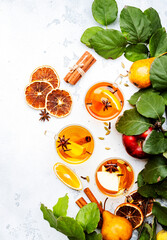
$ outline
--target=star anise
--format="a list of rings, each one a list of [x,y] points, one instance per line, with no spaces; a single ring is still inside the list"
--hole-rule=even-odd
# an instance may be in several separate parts
[[[108,101],[108,99],[104,100],[103,98],[102,102],[104,106],[103,111],[108,110],[109,107],[112,107],[111,102]]]
[[[40,116],[41,116],[39,120],[41,121],[45,121],[46,119],[48,122],[50,117],[49,114],[46,110],[46,109],[42,110],[41,111]]]
[[[64,152],[72,150],[70,148],[69,150],[67,145],[70,145],[72,143],[69,143],[69,139],[71,138],[65,139],[65,135],[64,134],[62,138],[60,137],[59,136],[59,141],[56,141],[60,144],[56,147],[58,148],[61,147]]]
[[[106,168],[106,171],[110,172],[110,173],[118,171],[118,167],[117,164],[108,163],[103,166]]]

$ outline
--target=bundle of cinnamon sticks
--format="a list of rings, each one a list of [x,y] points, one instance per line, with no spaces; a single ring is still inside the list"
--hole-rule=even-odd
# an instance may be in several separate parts
[[[87,51],[86,51],[77,62],[73,67],[71,67],[69,72],[64,78],[64,80],[68,83],[73,84],[71,85],[75,85],[80,79],[88,70],[96,61],[96,59]]]

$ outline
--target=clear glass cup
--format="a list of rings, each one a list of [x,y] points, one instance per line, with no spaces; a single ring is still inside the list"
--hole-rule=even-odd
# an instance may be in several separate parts
[[[89,114],[96,119],[100,120],[101,121],[108,121],[113,119],[119,115],[123,108],[124,104],[124,98],[122,93],[118,87],[117,84],[113,83],[105,82],[101,82],[92,86],[88,91],[85,97],[85,106]]]
[[[69,125],[61,130],[56,136],[56,148],[57,152],[61,159],[68,163],[73,164],[78,164],[82,163],[86,161],[90,158],[93,153],[94,147],[94,140],[92,135],[89,130],[86,129],[86,128],[79,125]]]
[[[95,178],[96,184],[99,190],[104,194],[111,197],[115,197],[122,196],[128,194],[129,191],[134,183],[134,172],[132,166],[126,161],[122,159],[116,158],[111,158],[104,160],[97,168],[95,174]]]

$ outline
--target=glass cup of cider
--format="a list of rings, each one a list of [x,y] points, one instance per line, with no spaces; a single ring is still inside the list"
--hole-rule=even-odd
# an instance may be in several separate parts
[[[111,158],[102,162],[97,168],[95,174],[95,179],[98,189],[104,194],[111,197],[116,197],[128,194],[128,193],[132,186],[134,182],[134,172],[132,167],[127,161],[120,159],[115,158]]]
[[[94,148],[94,140],[92,134],[86,128],[79,125],[71,125],[64,128],[57,134],[56,139],[56,148],[57,152],[61,159],[68,163],[73,164],[79,164],[84,162],[88,160],[91,156],[93,152]]]
[[[92,117],[101,121],[108,121],[113,119],[119,115],[123,108],[124,104],[124,98],[122,93],[115,82],[114,84],[106,82],[101,82],[92,86],[88,91],[85,98],[85,105],[88,112]]]

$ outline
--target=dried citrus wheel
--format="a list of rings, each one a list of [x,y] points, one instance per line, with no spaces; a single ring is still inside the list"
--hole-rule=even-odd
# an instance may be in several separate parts
[[[55,164],[53,168],[54,172],[59,179],[60,180],[66,185],[71,188],[77,190],[82,190],[83,187],[81,182],[77,175],[69,168],[65,165],[61,163],[59,163],[59,162]]]
[[[34,81],[27,86],[25,90],[26,101],[28,104],[29,105],[35,109],[43,109],[45,108],[46,96],[49,92],[53,89],[51,84],[47,82],[43,81]]]
[[[142,213],[141,209],[137,206],[133,204],[129,203],[124,203],[122,204],[121,204],[116,208],[115,213],[118,216],[124,217],[130,221],[132,225],[133,229],[135,229],[139,227],[142,223],[144,219],[143,213]]]
[[[125,202],[131,203],[138,206],[142,211],[144,215],[145,214],[145,210],[147,207],[146,216],[146,217],[150,216],[152,213],[153,202],[154,200],[153,198],[149,198],[149,199],[142,196],[136,191],[138,190],[136,190],[132,192],[127,196],[126,197]]]
[[[61,118],[59,117],[64,117],[68,115],[70,113],[72,105],[72,99],[68,91],[57,89],[55,89],[48,93],[48,94],[46,98],[46,108],[48,112],[52,115]]]
[[[35,69],[32,73],[30,78],[30,82],[38,80],[42,81],[46,81],[50,83],[53,87],[54,88],[58,88],[59,86],[60,80],[59,82],[59,77],[57,73],[54,68],[50,67],[51,66],[43,65],[45,66],[41,66]]]

